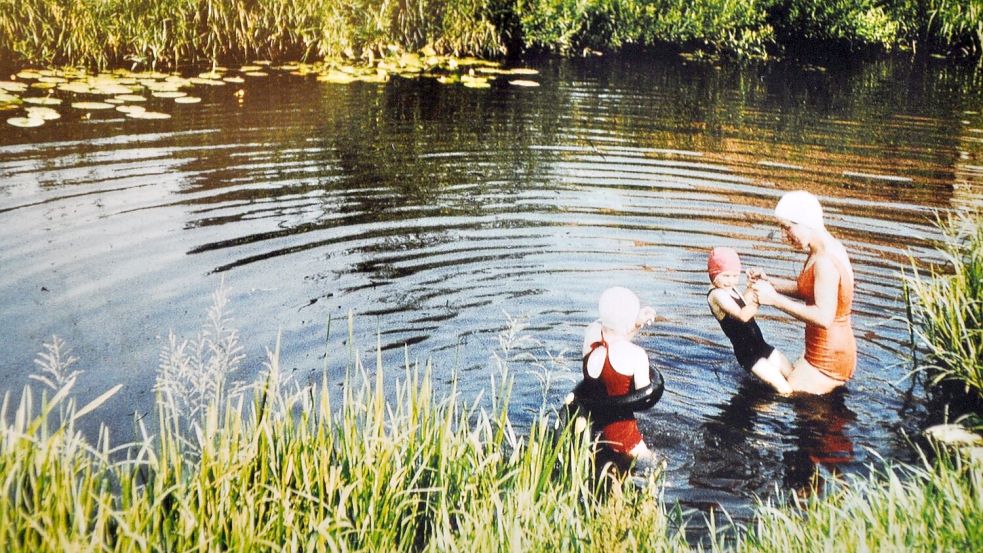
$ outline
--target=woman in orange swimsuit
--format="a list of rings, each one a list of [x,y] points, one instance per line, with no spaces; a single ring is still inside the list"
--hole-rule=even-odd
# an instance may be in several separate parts
[[[805,351],[802,358],[795,362],[788,380],[794,391],[816,394],[825,394],[846,383],[853,375],[857,358],[856,343],[851,324],[851,314],[854,286],[854,274],[845,247],[824,228],[822,209],[816,197],[806,191],[794,191],[784,195],[775,208],[775,214],[784,233],[785,241],[809,254],[797,279],[793,281],[769,277],[759,270],[748,270],[760,304],[773,306],[805,323]]]

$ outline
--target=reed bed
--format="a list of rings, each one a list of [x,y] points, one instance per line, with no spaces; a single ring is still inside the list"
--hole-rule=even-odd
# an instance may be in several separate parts
[[[921,366],[931,375],[931,381],[935,384],[945,381],[960,382],[966,391],[983,397],[983,213],[977,212],[948,216],[936,220],[944,238],[938,249],[944,253],[948,266],[940,268],[931,267],[925,272],[912,263],[911,273],[905,276],[905,287],[910,309],[909,321],[914,331],[931,355],[931,360]]]
[[[394,51],[414,51],[427,47],[440,53],[494,55],[503,50],[483,0],[292,0],[0,0],[0,55],[14,62],[46,65],[77,64],[101,68],[133,65],[171,67],[183,64],[238,62],[254,60],[307,61],[341,57],[369,59]]]
[[[504,332],[495,378],[489,383],[490,411],[464,401],[454,386],[437,396],[428,365],[410,364],[395,372],[384,369],[378,349],[371,369],[356,351],[342,381],[332,383],[325,372],[316,384],[302,385],[282,376],[277,344],[255,382],[247,386],[238,376],[244,360],[237,333],[231,327],[224,290],[218,291],[203,330],[192,340],[170,337],[160,355],[155,416],[135,421],[140,440],[114,447],[104,427],[92,443],[76,426],[113,397],[120,385],[79,408],[71,392],[82,375],[64,344],[55,338],[38,357],[37,384],[42,391],[27,386],[16,400],[8,391],[0,407],[0,543],[4,551],[670,551],[682,550],[763,551],[980,550],[983,546],[983,455],[980,448],[938,452],[937,460],[920,467],[887,467],[866,478],[853,477],[830,485],[822,494],[759,505],[753,525],[726,527],[695,546],[687,541],[680,509],[667,509],[660,497],[657,474],[631,478],[597,466],[590,434],[559,425],[545,408],[529,428],[517,433],[509,417],[513,333]]]
[[[924,458],[922,467],[886,466],[866,477],[854,476],[829,484],[824,494],[803,498],[790,494],[790,500],[759,505],[753,526],[736,532],[723,532],[715,535],[713,550],[721,551],[805,553],[832,551],[847,553],[871,551],[983,551],[983,456],[980,448],[939,451],[935,462]]]
[[[305,388],[283,379],[274,349],[259,380],[250,388],[232,385],[240,358],[236,335],[222,327],[227,318],[217,306],[205,331],[192,341],[171,340],[163,352],[157,388],[157,429],[151,430],[139,421],[142,441],[113,448],[105,428],[92,446],[75,427],[76,421],[109,398],[110,393],[77,410],[70,394],[78,376],[70,373],[63,345],[43,360],[53,395],[25,389],[17,402],[7,393],[0,414],[0,540],[6,551],[144,551],[291,550],[447,551],[608,550],[668,550],[685,545],[680,531],[670,531],[670,518],[652,493],[595,467],[589,435],[555,427],[544,418],[519,437],[507,417],[510,378],[505,370],[496,387],[493,413],[465,405],[455,390],[436,398],[427,366],[410,365],[392,375],[382,367],[379,355],[373,372],[356,359],[333,406],[328,378]]]

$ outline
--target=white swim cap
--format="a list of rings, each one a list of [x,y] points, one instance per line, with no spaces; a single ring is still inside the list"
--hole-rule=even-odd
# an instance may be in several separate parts
[[[601,295],[599,301],[599,314],[603,326],[619,334],[626,334],[634,329],[640,308],[639,298],[629,289],[622,287],[612,287],[605,290]]]
[[[823,210],[817,198],[811,193],[799,190],[785,193],[776,206],[774,212],[776,217],[812,228],[821,230],[825,229],[823,218]]]

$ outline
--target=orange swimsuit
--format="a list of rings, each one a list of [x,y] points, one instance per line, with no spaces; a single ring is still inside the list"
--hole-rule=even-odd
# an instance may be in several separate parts
[[[814,367],[831,378],[843,381],[849,380],[853,375],[857,358],[856,343],[851,324],[851,314],[854,284],[852,273],[847,268],[842,266],[842,260],[830,255],[839,274],[839,279],[835,317],[828,329],[806,322],[805,333],[806,344],[804,358]],[[799,274],[797,282],[799,296],[809,305],[815,305],[815,276],[814,263]]]

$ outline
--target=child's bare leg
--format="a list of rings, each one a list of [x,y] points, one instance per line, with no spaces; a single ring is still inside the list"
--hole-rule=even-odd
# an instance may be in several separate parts
[[[768,358],[768,361],[779,369],[783,377],[787,379],[793,370],[793,365],[781,351],[775,348]]]
[[[781,395],[790,395],[794,390],[782,373],[779,367],[773,364],[767,359],[760,359],[752,368],[751,372],[757,377],[769,385]]]

